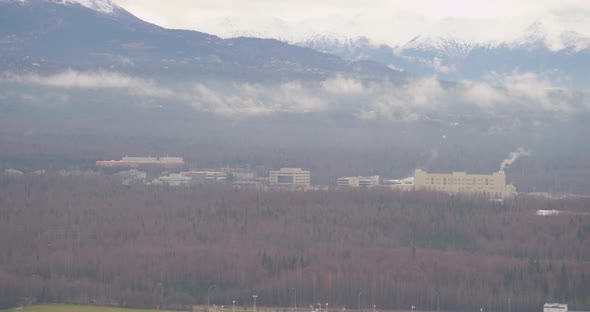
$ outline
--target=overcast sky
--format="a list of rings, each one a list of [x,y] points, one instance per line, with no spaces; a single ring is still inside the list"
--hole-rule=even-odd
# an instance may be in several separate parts
[[[225,37],[241,32],[293,40],[301,39],[313,33],[332,33],[349,36],[364,35],[379,43],[398,44],[406,42],[418,34],[437,34],[451,33],[461,38],[485,40],[511,40],[518,36],[532,22],[541,21],[548,32],[559,32],[563,30],[572,30],[590,36],[590,0],[300,0],[294,1],[258,0],[113,0],[138,17],[168,28],[193,29]]]

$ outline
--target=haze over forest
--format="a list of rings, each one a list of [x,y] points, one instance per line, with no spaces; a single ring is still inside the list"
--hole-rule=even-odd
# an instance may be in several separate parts
[[[536,9],[527,1],[513,6],[506,1],[475,1],[463,7],[453,0],[437,12],[427,0],[406,4],[376,1],[373,7],[353,0],[310,3],[254,1],[248,6],[230,1],[206,1],[50,0],[0,0],[0,309],[43,303],[73,303],[128,307],[180,309],[206,304],[208,286],[217,285],[210,299],[215,305],[250,305],[253,293],[258,294],[259,305],[281,309],[293,308],[292,292],[297,291],[298,308],[329,301],[330,307],[354,309],[362,291],[362,310],[376,305],[381,310],[435,310],[450,311],[508,311],[507,298],[511,298],[511,312],[539,311],[546,302],[568,303],[571,310],[590,310],[590,125],[590,27],[590,8],[585,1],[544,1],[546,9]],[[367,190],[335,188],[338,177],[379,175],[383,180],[410,178],[416,169],[442,173],[457,171],[484,174],[505,170],[508,183],[514,184],[519,195],[501,201],[479,196],[421,191],[399,191],[381,187]],[[186,169],[246,168],[259,178],[255,188],[227,182],[179,187],[141,183],[122,183],[116,169],[98,169],[95,162],[129,156],[183,156]],[[268,188],[268,172],[282,167],[299,167],[310,171],[313,190]],[[175,172],[150,168],[146,174],[150,179]],[[400,18],[386,28],[374,26],[394,15]],[[428,27],[418,28],[411,17],[419,17]],[[538,216],[536,211],[556,211],[552,216]],[[340,25],[337,32],[325,25]]]

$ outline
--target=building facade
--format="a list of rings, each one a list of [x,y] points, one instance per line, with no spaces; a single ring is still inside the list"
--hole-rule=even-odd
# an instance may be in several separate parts
[[[179,175],[192,178],[193,182],[197,183],[218,182],[223,182],[227,181],[227,173],[220,171],[210,171],[207,170],[203,171],[193,171],[181,172]]]
[[[300,187],[310,187],[310,172],[304,170],[300,168],[282,168],[279,170],[270,171],[269,180],[269,184],[279,186]]]
[[[344,177],[338,178],[337,183],[338,187],[341,188],[351,187],[354,188],[369,188],[380,185],[380,177],[378,175],[365,177],[361,176],[355,177]]]
[[[543,312],[568,312],[568,306],[567,304],[551,303],[546,303],[543,308]]]
[[[414,190],[429,190],[449,193],[453,194],[462,193],[483,195],[496,198],[502,198],[512,196],[516,194],[516,188],[510,184],[506,184],[506,177],[503,171],[497,172],[490,175],[478,174],[468,174],[465,172],[454,172],[450,174],[433,174],[420,170],[416,170],[414,177]]]

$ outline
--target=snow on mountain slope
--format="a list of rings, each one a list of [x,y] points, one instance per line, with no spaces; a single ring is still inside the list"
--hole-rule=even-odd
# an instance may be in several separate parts
[[[493,45],[493,42],[482,42],[482,43],[463,40],[451,34],[444,36],[436,36],[438,37],[419,35],[406,44],[396,49],[400,52],[406,50],[433,51],[442,56],[446,56],[455,59],[463,59],[469,55],[475,48],[486,47]]]
[[[297,45],[313,49],[325,53],[334,54],[349,60],[365,60],[372,59],[371,55],[364,53],[375,48],[375,47],[367,37],[356,37],[352,38],[332,33],[333,34],[314,34],[305,40],[295,43]]]
[[[113,14],[119,11],[124,10],[122,8],[110,0],[0,0],[0,2],[9,3],[18,3],[23,4],[39,2],[45,1],[46,2],[52,2],[60,4],[69,5],[81,5],[88,8],[101,13],[106,14]]]
[[[76,3],[86,7],[102,13],[110,14],[122,9],[118,5],[109,0],[53,0],[59,3],[69,4]]]
[[[516,40],[507,43],[508,46],[515,48],[517,47],[530,49],[535,47],[544,46],[550,50],[555,52],[560,51],[565,49],[577,52],[579,52],[590,48],[590,38],[584,36],[574,31],[566,30],[556,26],[556,22],[553,19],[548,18],[538,20],[528,26]]]

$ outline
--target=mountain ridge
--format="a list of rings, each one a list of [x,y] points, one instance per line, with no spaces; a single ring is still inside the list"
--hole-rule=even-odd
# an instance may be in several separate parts
[[[400,78],[399,73],[392,71],[386,66],[368,61],[358,62],[343,60],[337,56],[320,53],[314,50],[289,44],[273,39],[243,38],[223,39],[213,35],[196,31],[168,29],[143,21],[115,4],[109,0],[1,0],[0,5],[0,65],[6,70],[57,70],[64,67],[85,68],[108,68],[140,74],[148,72],[171,77],[197,76],[206,77],[236,77],[242,79],[258,78],[275,80],[302,77],[326,77],[342,73],[371,78],[385,77]]]
[[[436,36],[418,35],[405,44],[396,46],[376,45],[366,37],[348,38],[344,36],[312,36],[307,40],[296,43],[302,46],[312,48],[325,53],[331,53],[350,60],[373,60],[397,69],[422,75],[434,75],[443,80],[471,80],[484,82],[491,73],[510,74],[517,72],[531,72],[540,76],[550,72],[556,73],[572,82],[567,87],[586,89],[590,88],[590,76],[579,68],[590,65],[590,38],[572,31],[565,31],[558,34],[549,32],[541,23],[535,23],[526,28],[517,39],[506,41],[472,41],[460,39],[452,34]]]

